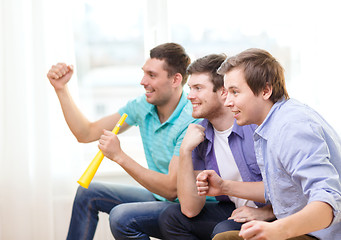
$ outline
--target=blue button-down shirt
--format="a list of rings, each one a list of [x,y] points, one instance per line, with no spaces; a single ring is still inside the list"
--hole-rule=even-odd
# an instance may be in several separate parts
[[[328,203],[334,209],[334,219],[332,225],[325,229],[310,234],[324,240],[332,240],[341,239],[341,141],[338,135],[332,128],[317,112],[305,105],[295,100],[291,99],[289,100],[282,100],[275,103],[265,120],[256,130],[254,136],[256,157],[261,170],[265,186],[265,190],[266,199],[271,201],[273,207],[274,213],[278,219],[286,217],[299,211],[312,201],[320,201]]]
[[[180,146],[186,131],[189,124],[199,120],[192,118],[192,104],[187,100],[185,92],[183,92],[180,100],[176,108],[172,114],[167,120],[167,121],[161,124],[157,112],[156,106],[147,102],[145,95],[143,95],[135,99],[128,102],[124,107],[120,108],[118,112],[122,115],[126,113],[128,116],[126,120],[126,124],[139,126],[140,133],[149,170],[150,169],[164,174],[168,174],[168,166],[173,156],[179,156],[179,152]],[[158,195],[154,194],[155,197],[160,200],[164,200],[166,199]]]
[[[256,125],[252,125],[240,126],[234,123],[231,134],[228,138],[229,145],[239,171],[243,181],[247,182],[262,181],[261,173],[259,168],[257,162],[254,150],[253,134],[256,127]],[[214,149],[214,130],[212,124],[206,119],[199,123],[205,128],[205,137],[204,141],[195,148],[192,153],[193,166],[194,170],[215,170],[220,176],[220,172],[218,167]],[[229,198],[226,196],[218,196],[215,198],[219,201],[229,201]],[[262,206],[263,204],[256,203],[257,205]]]

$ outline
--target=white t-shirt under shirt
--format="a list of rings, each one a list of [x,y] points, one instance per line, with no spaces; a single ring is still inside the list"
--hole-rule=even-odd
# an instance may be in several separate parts
[[[217,163],[222,179],[226,179],[236,181],[242,181],[242,179],[238,168],[236,164],[228,142],[228,138],[232,131],[232,126],[230,129],[223,131],[217,131],[214,127],[214,149],[216,157]],[[256,207],[253,201],[251,201],[230,196],[229,195],[230,200],[235,204],[236,208],[246,205],[252,207]]]

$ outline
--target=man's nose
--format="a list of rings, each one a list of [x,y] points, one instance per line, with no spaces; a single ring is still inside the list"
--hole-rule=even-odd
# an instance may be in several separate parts
[[[227,107],[232,107],[233,106],[233,102],[231,98],[228,96],[231,94],[227,94],[226,101],[225,99],[224,106]]]

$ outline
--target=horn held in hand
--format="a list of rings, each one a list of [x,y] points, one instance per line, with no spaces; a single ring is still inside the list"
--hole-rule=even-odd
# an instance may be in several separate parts
[[[95,174],[104,157],[104,156],[101,150],[99,150],[99,151],[91,162],[88,167],[80,178],[77,182],[83,187],[87,189]],[[117,135],[121,126],[122,126],[124,122],[127,117],[127,114],[124,113],[112,131],[113,133]]]

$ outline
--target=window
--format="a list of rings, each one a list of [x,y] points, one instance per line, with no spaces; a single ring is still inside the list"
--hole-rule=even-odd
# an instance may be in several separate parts
[[[140,0],[123,1],[111,0],[79,0],[79,10],[75,15],[74,27],[75,31],[75,40],[76,60],[80,100],[82,109],[91,120],[114,113],[129,100],[143,93],[143,89],[139,84],[142,74],[141,65],[144,61],[144,14],[145,2]],[[121,145],[134,159],[138,159],[143,163],[144,157],[141,140],[137,128],[133,128],[120,136]],[[84,145],[84,161],[89,162],[94,157],[98,150],[97,146],[97,142]],[[109,168],[109,161],[103,161],[99,171],[102,172],[115,170],[120,172],[120,168],[115,168],[111,163]]]
[[[177,42],[183,45],[193,60],[210,53],[222,53],[233,55],[248,48],[262,48],[267,50],[279,60],[285,69],[287,85],[290,96],[310,105],[318,111],[340,132],[338,117],[332,104],[339,101],[337,91],[340,87],[340,81],[335,78],[333,71],[325,71],[320,67],[321,59],[327,59],[333,70],[338,68],[338,56],[341,51],[340,45],[341,35],[337,25],[341,18],[337,11],[337,1],[328,1],[322,5],[317,1],[302,0],[298,2],[293,0],[286,1],[254,0],[239,1],[217,0],[208,1],[200,0],[147,0],[143,1],[135,0],[125,2],[113,0],[78,0],[82,6],[77,16],[75,32],[80,95],[85,110],[91,110],[87,114],[95,119],[114,112],[128,100],[144,92],[138,84],[142,75],[141,68],[150,48],[167,41]],[[129,148],[129,142],[136,143],[140,137],[137,129],[127,132],[127,143],[121,146],[128,146],[129,152],[134,148]],[[321,79],[328,80],[328,91],[319,91]],[[85,154],[87,160],[94,151]],[[138,158],[144,159],[143,150]]]

